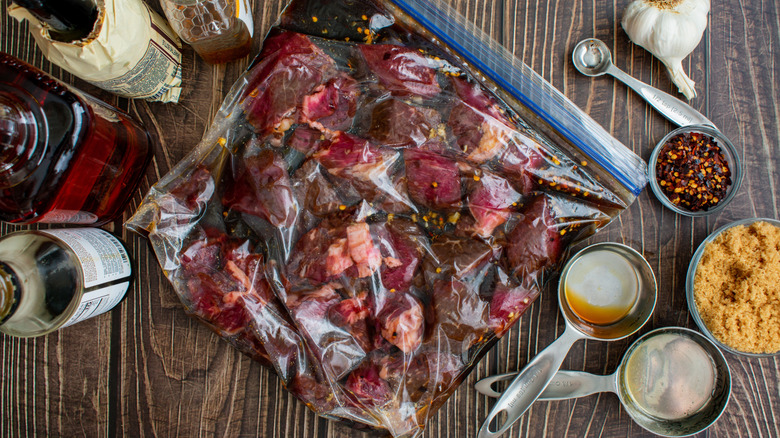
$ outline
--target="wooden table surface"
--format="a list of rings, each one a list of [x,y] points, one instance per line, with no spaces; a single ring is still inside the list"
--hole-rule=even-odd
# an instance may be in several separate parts
[[[187,317],[145,239],[125,230],[119,221],[106,228],[121,236],[131,251],[137,279],[126,300],[115,311],[34,340],[0,337],[0,436],[177,436],[347,437],[359,434],[342,425],[318,417],[283,389],[273,373],[234,350],[201,324]],[[686,307],[684,283],[688,262],[700,242],[714,229],[735,220],[750,217],[778,218],[780,139],[780,2],[749,0],[713,0],[709,26],[700,45],[684,63],[700,94],[691,104],[713,121],[734,143],[743,159],[745,179],[737,196],[724,212],[695,220],[665,210],[648,189],[617,220],[578,247],[597,241],[619,241],[641,251],[651,263],[659,284],[659,298],[653,317],[641,333],[663,326],[695,327]],[[581,39],[594,36],[605,41],[612,50],[615,64],[631,75],[668,92],[676,93],[661,63],[639,47],[630,43],[619,22],[628,0],[451,0],[451,4],[536,70],[635,152],[647,160],[654,144],[673,127],[624,85],[606,77],[591,79],[577,73],[570,62],[572,47]],[[154,160],[125,214],[126,220],[138,205],[144,193],[199,141],[229,87],[250,62],[250,58],[225,66],[207,66],[186,46],[184,50],[184,91],[179,105],[124,100],[97,89],[44,60],[25,27],[8,18],[3,10],[0,50],[17,56],[125,110],[142,120],[157,142]],[[488,412],[488,400],[472,388],[480,377],[517,370],[564,331],[552,281],[515,328],[496,346],[428,424],[425,437],[473,437]],[[753,359],[726,354],[733,376],[733,394],[724,415],[701,436],[780,437],[780,361],[776,358]],[[510,436],[650,436],[631,420],[613,393],[560,402],[537,402],[513,428]],[[577,342],[562,367],[604,374],[613,372],[634,336],[619,342]],[[254,54],[284,3],[279,0],[252,0],[255,22]],[[0,228],[2,234],[22,228],[3,224]]]

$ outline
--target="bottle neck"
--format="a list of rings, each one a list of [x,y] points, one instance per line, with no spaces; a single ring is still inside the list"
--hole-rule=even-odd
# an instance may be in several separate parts
[[[11,0],[16,4],[26,9],[40,21],[48,25],[50,37],[55,40],[69,42],[80,40],[87,37],[93,30],[98,14],[98,10],[94,0]]]
[[[27,93],[7,83],[0,82],[0,188],[13,186],[24,180],[38,165],[46,150],[48,137],[47,119],[35,99]]]
[[[5,263],[0,260],[0,325],[2,325],[16,310],[20,301],[21,295],[21,286],[17,276],[13,269]]]

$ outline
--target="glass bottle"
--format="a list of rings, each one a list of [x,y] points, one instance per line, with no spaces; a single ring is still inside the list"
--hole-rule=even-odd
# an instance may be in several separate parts
[[[43,54],[48,60],[74,75],[98,87],[123,97],[165,102],[177,102],[181,93],[182,72],[181,65],[181,42],[164,18],[149,7],[144,0],[13,0],[7,9],[7,14],[20,22],[26,22],[30,34]]]
[[[251,10],[247,0],[160,0],[163,9],[172,27],[182,40],[191,45],[205,62],[215,64],[224,63],[245,57],[251,49],[253,29],[253,22],[251,16]]]
[[[7,54],[0,53],[0,220],[23,224],[39,222],[102,225],[120,216],[139,183],[151,158],[152,149],[148,134],[127,114],[63,84],[39,70]]]
[[[87,37],[93,30],[98,14],[97,6],[93,0],[12,0],[12,2],[26,9],[34,16],[49,27],[49,35],[57,41],[68,42],[80,40]]]
[[[40,336],[109,311],[125,298],[132,276],[132,270],[127,251],[119,240],[104,230],[96,228],[65,229],[15,232],[0,238],[0,332],[19,337]]]

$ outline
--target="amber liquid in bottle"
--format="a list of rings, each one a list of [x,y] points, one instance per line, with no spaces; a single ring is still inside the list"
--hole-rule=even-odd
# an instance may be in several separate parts
[[[196,52],[202,57],[205,62],[212,64],[220,64],[243,58],[249,54],[252,43],[252,39],[248,29],[243,22],[239,22],[229,33],[215,37],[209,40],[198,41],[191,43]]]
[[[63,223],[101,225],[120,216],[127,202],[134,192],[151,158],[152,151],[149,136],[130,116],[91,97],[74,91],[41,71],[7,54],[0,53],[0,220],[15,223]]]

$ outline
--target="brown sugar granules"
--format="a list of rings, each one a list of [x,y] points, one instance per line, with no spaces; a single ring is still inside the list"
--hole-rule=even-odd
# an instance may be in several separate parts
[[[740,351],[752,353],[774,353],[780,351],[780,228],[766,222],[756,222],[747,226],[743,225],[728,229],[707,245],[697,268],[694,283],[694,295],[697,308],[704,323],[716,338],[726,345]]]

